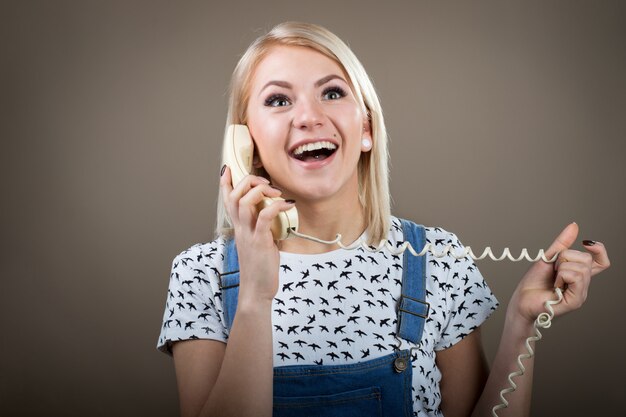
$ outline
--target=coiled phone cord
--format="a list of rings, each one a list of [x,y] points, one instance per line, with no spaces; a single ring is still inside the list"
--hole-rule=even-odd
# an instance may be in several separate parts
[[[536,342],[542,339],[542,335],[539,329],[540,327],[546,329],[551,326],[554,315],[554,311],[551,305],[558,304],[563,299],[562,290],[557,287],[554,291],[558,298],[555,300],[546,300],[544,307],[549,312],[542,312],[536,319],[533,324],[536,335],[532,335],[527,338],[525,342],[525,346],[528,353],[523,353],[518,356],[517,359],[518,370],[513,372],[508,375],[509,387],[501,390],[499,395],[502,402],[492,408],[492,417],[498,417],[497,410],[507,408],[509,403],[504,396],[505,395],[516,390],[517,386],[513,380],[513,378],[524,374],[526,369],[521,360],[532,358],[534,356],[534,352],[530,344],[531,341]]]
[[[535,262],[540,259],[548,263],[555,262],[558,257],[558,252],[548,261],[542,248],[535,258],[530,258],[527,249],[523,248],[519,257],[515,258],[511,255],[509,248],[505,247],[503,253],[500,257],[495,257],[490,247],[486,247],[481,256],[477,257],[472,251],[470,246],[465,246],[460,256],[452,252],[452,245],[447,245],[440,253],[436,252],[434,246],[427,242],[419,253],[406,241],[396,249],[391,246],[388,241],[382,239],[377,247],[369,246],[360,239],[347,246],[341,242],[341,234],[336,234],[336,239],[329,241],[310,236],[289,229],[289,234],[324,244],[336,244],[343,249],[349,250],[361,247],[370,252],[378,252],[385,248],[393,254],[398,255],[407,250],[415,256],[422,256],[429,252],[438,259],[449,253],[457,259],[469,256],[475,260],[482,260],[488,255],[495,261],[502,261],[505,257],[514,262],[526,259],[531,262]],[[507,408],[509,404],[505,395],[516,390],[517,386],[513,380],[513,378],[524,374],[526,369],[521,361],[534,357],[534,351],[529,342],[537,342],[543,338],[539,328],[547,329],[551,326],[554,315],[553,305],[560,303],[563,297],[561,289],[557,287],[554,291],[557,296],[557,300],[546,300],[544,306],[547,311],[540,314],[533,323],[535,334],[526,338],[525,345],[527,353],[518,354],[517,361],[518,370],[508,374],[509,387],[502,389],[499,394],[501,402],[492,408],[492,417],[498,417],[497,410]]]
[[[391,246],[387,240],[382,239],[377,247],[368,246],[361,238],[349,245],[344,245],[341,241],[341,234],[337,234],[335,239],[330,241],[324,240],[288,229],[288,233],[298,237],[324,244],[336,244],[343,249],[350,250],[360,247],[370,252],[378,252],[385,248],[393,254],[398,255],[402,254],[407,249],[415,256],[424,256],[429,250],[435,257],[440,258],[444,256],[448,253],[458,259],[464,258],[468,255],[475,260],[482,260],[488,255],[495,261],[501,261],[506,257],[510,260],[516,262],[525,259],[531,262],[535,262],[540,259],[547,263],[555,262],[558,256],[558,252],[549,261],[541,248],[535,258],[531,258],[526,248],[523,248],[519,257],[515,258],[512,255],[508,247],[505,247],[503,253],[500,257],[496,257],[489,246],[485,248],[481,256],[477,257],[473,252],[470,246],[465,246],[462,252],[462,254],[458,255],[452,251],[452,245],[446,245],[442,252],[437,252],[434,246],[430,243],[426,243],[423,248],[418,254],[407,240],[396,249]]]

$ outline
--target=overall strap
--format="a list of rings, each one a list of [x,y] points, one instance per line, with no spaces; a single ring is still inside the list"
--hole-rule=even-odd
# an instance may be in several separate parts
[[[232,238],[227,240],[226,244],[226,248],[224,256],[224,272],[219,274],[220,280],[221,295],[223,307],[223,312],[226,323],[225,325],[230,332],[234,318],[238,301],[239,279],[240,276],[239,271],[238,254],[235,244],[235,240]]]
[[[403,253],[404,260],[403,265],[402,287],[401,296],[398,305],[398,336],[402,338],[416,343],[420,342],[424,326],[429,310],[429,305],[426,301],[426,256],[414,256],[408,250]],[[404,235],[404,240],[409,242],[416,252],[420,252],[423,248],[425,244],[425,227],[400,218]]]

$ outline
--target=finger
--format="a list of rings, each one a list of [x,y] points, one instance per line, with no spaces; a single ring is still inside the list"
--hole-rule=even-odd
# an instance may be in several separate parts
[[[279,197],[283,192],[278,189],[273,187],[268,184],[260,184],[255,186],[239,200],[238,210],[241,221],[248,222],[253,226],[256,221],[257,207],[260,202],[265,198]]]
[[[246,175],[243,180],[234,187],[231,193],[230,197],[238,202],[251,188],[261,184],[269,184],[270,181],[263,177],[252,175]]]
[[[585,279],[589,280],[591,276],[591,267],[589,263],[585,263],[571,262],[568,261],[563,263],[559,266],[559,270],[557,271],[554,286],[555,287],[563,288],[566,283],[559,274],[561,272],[565,273],[567,271],[582,275]]]
[[[232,221],[236,221],[237,219],[236,214],[233,209],[233,205],[230,198],[230,193],[231,195],[233,189],[230,168],[226,165],[224,165],[221,172],[220,183],[220,189],[222,197],[223,202],[226,210]]]
[[[545,252],[546,259],[550,259],[558,253],[570,248],[575,241],[578,234],[579,228],[577,224],[574,222],[566,226],[557,237],[555,240]]]
[[[567,262],[572,263],[578,263],[587,265],[591,268],[592,260],[592,256],[588,253],[570,249],[567,249],[559,253],[557,260],[554,265],[555,272],[559,267],[560,265]]]
[[[562,251],[568,249],[574,242],[578,233],[578,225],[574,222],[566,226],[557,237],[555,240],[544,253],[544,258],[550,261],[558,254]],[[534,263],[531,267],[529,271],[531,275],[544,276],[556,270],[555,265],[551,262],[546,262],[541,259]]]
[[[585,301],[587,297],[589,284],[589,278],[577,271],[565,270],[559,272],[557,279],[558,282],[561,282],[559,288],[565,287],[565,291],[563,293],[563,302],[556,305],[556,309],[563,313],[580,307]]]
[[[610,266],[610,261],[605,247],[603,243],[595,241],[588,241],[595,243],[588,245],[583,245],[585,249],[591,253],[593,259],[592,268],[592,275],[595,275],[600,272],[606,269]]]
[[[259,212],[257,223],[257,231],[263,233],[270,232],[271,224],[274,219],[281,211],[285,211],[292,208],[296,202],[292,200],[288,200],[278,199],[273,201],[271,204],[264,208]]]

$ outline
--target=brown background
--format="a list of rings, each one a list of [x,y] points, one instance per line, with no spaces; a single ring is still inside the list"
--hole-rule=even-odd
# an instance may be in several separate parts
[[[194,243],[212,240],[221,140],[226,113],[226,86],[237,59],[256,36],[284,20],[303,20],[325,25],[349,43],[369,72],[381,97],[391,138],[393,213],[455,232],[465,244],[480,249],[488,245],[499,251],[546,248],[565,225],[576,220],[581,228],[580,239],[600,239],[609,247],[613,267],[594,281],[585,307],[557,320],[539,344],[532,415],[586,416],[605,410],[623,414],[625,281],[623,276],[626,103],[626,9],[623,2],[544,2],[414,2],[318,1],[305,5],[276,0],[269,3],[205,2],[4,1],[0,7],[2,223],[0,310],[0,414],[11,416],[170,416],[179,413],[172,360],[155,350],[173,256]],[[485,326],[485,346],[490,359],[494,355],[507,301],[528,263],[482,261],[477,264],[503,306]]]

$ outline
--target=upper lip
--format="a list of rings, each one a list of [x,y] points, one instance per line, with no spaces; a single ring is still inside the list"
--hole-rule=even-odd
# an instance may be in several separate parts
[[[293,144],[289,149],[289,153],[291,156],[297,147],[298,147],[306,144],[319,142],[326,141],[333,143],[338,149],[339,145],[339,144],[337,140],[330,138],[325,137],[323,138],[316,138],[304,139]]]

